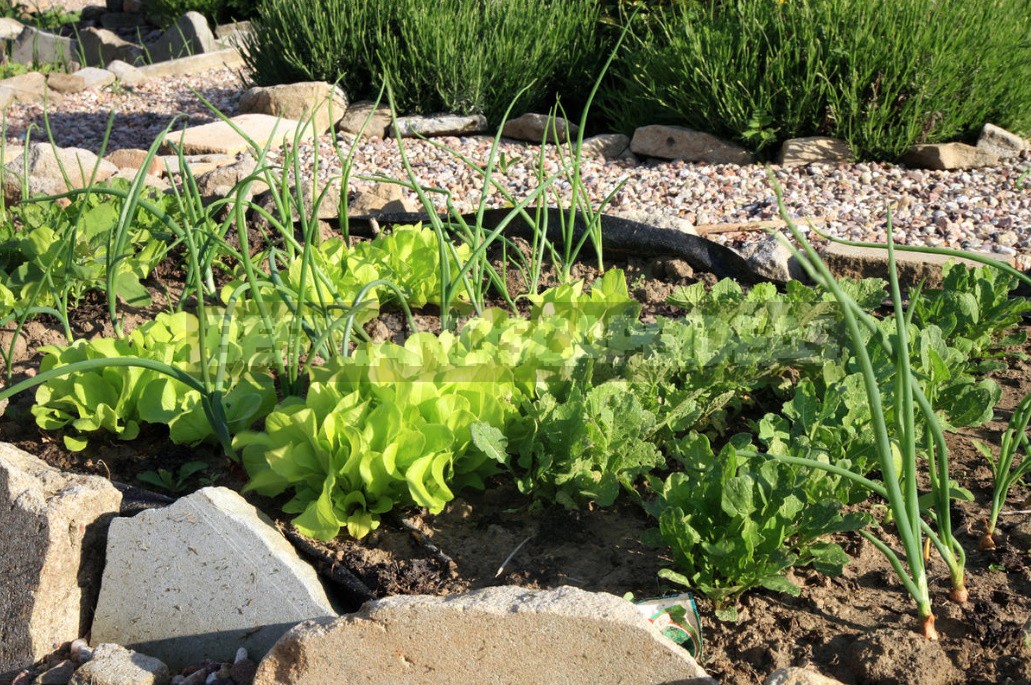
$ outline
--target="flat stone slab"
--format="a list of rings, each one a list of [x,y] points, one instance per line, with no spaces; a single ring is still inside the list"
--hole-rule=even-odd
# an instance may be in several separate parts
[[[519,117],[506,121],[502,129],[502,135],[509,138],[539,144],[543,141],[555,144],[563,143],[576,138],[579,131],[578,126],[560,117],[550,118],[546,115],[538,113],[526,113]]]
[[[655,125],[648,125],[636,129],[631,140],[630,150],[638,155],[665,159],[716,164],[751,164],[754,160],[751,154],[741,147],[721,140],[710,134],[679,126]]]
[[[777,163],[785,166],[802,165],[812,163],[824,163],[828,164],[847,163],[853,160],[851,148],[846,141],[836,138],[824,136],[814,136],[810,137],[795,138],[784,141],[779,151]]]
[[[305,622],[286,634],[260,663],[253,685],[313,685],[334,684],[392,685],[404,683],[452,685],[458,683],[521,685],[561,684],[566,685],[652,684],[715,685],[688,652],[666,639],[628,602],[615,596],[567,587],[542,592],[507,585],[449,597],[397,596],[368,603],[357,613],[336,619]]]
[[[162,660],[174,671],[206,659],[224,659],[242,646],[255,657],[264,654],[288,629],[307,619],[336,616],[313,569],[302,561],[270,521],[234,491],[224,488],[204,488],[165,508],[145,511],[134,517],[114,520],[109,532],[106,565],[91,634],[93,642],[114,642]]]
[[[823,256],[832,273],[837,277],[864,278],[874,277],[888,279],[888,256],[887,249],[848,246],[835,243],[829,243]],[[984,266],[978,262],[970,259],[959,259],[937,254],[896,251],[895,256],[900,283],[905,287],[911,287],[923,280],[927,288],[939,288],[942,283],[942,268],[948,261],[956,261],[971,266]],[[979,255],[1013,266],[1013,260],[998,254],[979,253]]]
[[[53,468],[37,458],[6,443],[0,443],[0,530],[3,536],[3,551],[0,555],[0,673],[26,667],[51,652],[56,646],[85,635],[100,585],[107,524],[118,513],[122,495],[108,480],[97,477],[68,474]]]
[[[456,136],[482,132],[487,129],[487,121],[484,115],[473,115],[465,116],[441,114],[430,116],[414,116],[398,117],[396,124],[396,130],[401,137],[427,137]],[[389,128],[389,136],[395,136],[395,128],[393,124]]]
[[[246,65],[239,51],[234,48],[224,49],[142,66],[138,69],[144,81],[189,75],[222,68],[238,68]]]
[[[999,156],[992,151],[958,142],[940,144],[922,144],[913,146],[899,159],[902,163],[912,166],[933,170],[948,170],[976,168],[998,164]]]
[[[250,150],[250,143],[225,120],[171,132],[167,135],[161,147],[162,152],[168,154],[176,152],[174,148],[181,146],[184,155],[218,154],[233,155]],[[284,119],[265,114],[242,114],[230,119],[237,128],[261,148],[271,141],[273,148],[280,146],[283,142],[292,142],[298,129],[302,127],[302,123],[296,120]],[[300,138],[305,141],[313,138],[312,125],[304,126]]]
[[[46,82],[50,88],[61,93],[73,93],[85,90],[100,89],[112,84],[116,81],[116,75],[110,71],[95,67],[87,67],[72,73],[64,73],[56,72],[49,75]]]
[[[239,112],[244,113],[252,113],[265,114],[300,121],[314,119],[318,132],[323,133],[338,122],[347,110],[348,102],[346,95],[341,90],[326,82],[315,81],[289,84],[267,87],[253,87],[244,92],[239,99]]]

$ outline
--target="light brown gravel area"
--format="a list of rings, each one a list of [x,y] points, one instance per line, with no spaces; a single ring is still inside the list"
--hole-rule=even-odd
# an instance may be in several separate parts
[[[892,208],[898,242],[979,250],[1014,258],[1021,269],[1031,268],[1031,190],[1022,177],[1031,165],[1031,154],[1027,153],[991,168],[950,172],[928,171],[881,163],[772,167],[785,190],[786,205],[793,216],[824,219],[824,228],[840,238],[884,242],[887,208]],[[595,203],[613,192],[610,211],[647,210],[676,215],[697,224],[735,223],[776,217],[776,202],[763,166],[713,165],[642,160],[606,162],[589,158],[582,164],[582,179]],[[175,126],[201,124],[215,119],[194,91],[228,115],[237,114],[237,101],[246,77],[225,68],[199,75],[69,96],[49,111],[56,144],[99,150],[110,108],[118,110],[108,149],[147,147],[175,116],[183,117]],[[406,141],[405,148],[420,185],[448,191],[459,211],[469,211],[478,204],[483,184],[480,176],[438,145],[444,145],[483,165],[494,140],[488,136],[436,139],[437,145],[417,140]],[[537,187],[539,146],[503,139],[497,178],[517,202]],[[351,181],[357,189],[371,185],[370,177],[406,178],[394,140],[377,140],[357,144]],[[331,133],[304,144],[300,151],[304,174],[311,176],[317,148],[321,181],[339,176],[341,167]],[[40,107],[16,105],[8,110],[7,140],[20,140],[29,124],[43,126]],[[719,235],[716,239],[737,246],[763,236],[762,232]],[[546,174],[557,170],[562,162],[554,147],[547,148],[544,164]],[[505,205],[509,199],[493,191],[487,201],[493,207]],[[339,152],[346,153],[352,140],[341,135]],[[568,186],[558,182],[554,192],[568,197]]]

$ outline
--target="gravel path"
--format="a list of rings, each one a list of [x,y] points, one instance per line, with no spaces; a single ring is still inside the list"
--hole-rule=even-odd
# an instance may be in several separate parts
[[[844,238],[884,242],[887,207],[892,207],[898,242],[988,251],[1014,258],[1021,269],[1031,268],[1031,183],[1023,188],[1020,177],[1031,165],[1031,155],[1026,152],[993,168],[951,172],[925,171],[889,164],[816,165],[774,169],[785,190],[786,203],[793,216],[823,219],[828,232]],[[596,200],[607,195],[625,180],[610,206],[615,211],[645,209],[676,215],[697,224],[731,223],[775,218],[775,201],[763,166],[710,165],[679,162],[585,161],[582,178]],[[244,79],[228,69],[119,89],[69,95],[49,112],[56,144],[98,150],[111,108],[118,111],[108,148],[146,147],[175,115],[192,125],[214,119],[192,90],[229,115],[235,114],[237,97]],[[427,143],[415,140],[406,143],[406,151],[422,185],[449,190],[462,211],[475,207],[482,184],[477,175],[447,153]],[[519,199],[536,186],[538,146],[505,140],[500,148],[509,164],[497,177]],[[360,142],[354,156],[356,176],[406,177],[394,141]],[[6,136],[11,141],[21,140],[28,125],[42,126],[42,112],[38,106],[13,105],[8,111]],[[481,163],[487,159],[492,139],[480,137],[438,139],[444,144]],[[330,133],[318,141],[319,176],[325,179],[340,172]],[[762,237],[762,232],[719,235],[716,239],[736,245]],[[311,169],[316,147],[308,142],[300,151],[307,168]],[[545,165],[550,172],[558,168],[558,157],[550,148]],[[503,199],[495,193],[490,206],[498,206]],[[358,188],[370,183],[359,178],[353,182]],[[341,138],[345,153],[349,141]]]

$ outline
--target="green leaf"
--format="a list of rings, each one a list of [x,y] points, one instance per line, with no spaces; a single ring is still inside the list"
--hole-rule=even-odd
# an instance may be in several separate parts
[[[508,457],[507,450],[508,440],[502,431],[492,425],[482,422],[477,422],[469,426],[473,445],[489,458],[500,464],[506,464]]]

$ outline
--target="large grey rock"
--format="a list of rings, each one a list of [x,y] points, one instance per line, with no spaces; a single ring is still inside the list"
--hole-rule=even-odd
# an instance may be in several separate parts
[[[628,602],[615,596],[565,587],[550,591],[535,591],[506,585],[449,597],[399,596],[368,603],[358,613],[336,619],[305,622],[288,633],[260,663],[253,685],[321,685],[325,683],[380,685],[410,683],[425,685],[464,683],[520,685],[586,685],[672,683],[693,684],[714,683],[687,652],[666,639]]]
[[[175,670],[207,658],[222,659],[242,646],[252,655],[263,655],[288,629],[304,620],[335,615],[313,569],[302,561],[269,520],[236,493],[225,488],[205,488],[161,510],[147,510],[132,518],[114,520],[109,532],[106,567],[91,633],[93,641],[121,644],[161,659]]]
[[[105,643],[97,646],[89,660],[72,675],[69,685],[166,685],[170,680],[169,667],[160,660],[125,648],[116,644]]]
[[[535,113],[528,113],[505,122],[502,131],[503,136],[510,138],[539,144],[543,141],[551,143],[565,142],[576,137],[579,130],[578,126],[560,117],[550,118],[546,115]]]
[[[9,58],[13,62],[26,65],[45,64],[66,64],[76,58],[76,44],[72,39],[37,29],[26,25],[12,45]]]
[[[1001,159],[1013,157],[1029,147],[1028,141],[1021,137],[1002,128],[986,122],[983,128],[976,147],[996,155]]]
[[[111,518],[118,514],[122,494],[106,479],[64,473],[10,445],[0,442],[0,530],[3,536],[3,552],[0,556],[0,673],[27,666],[54,650],[56,646],[85,634],[100,584],[106,528]]]
[[[245,65],[243,58],[239,51],[230,48],[171,60],[142,66],[139,71],[144,81],[190,75],[223,68],[238,68]]]
[[[839,681],[822,675],[811,670],[794,667],[786,668],[776,670],[764,681],[764,685],[843,685]]]
[[[326,82],[316,81],[265,87],[250,88],[241,95],[239,102],[239,112],[244,113],[254,113],[270,115],[287,119],[303,121],[313,117],[317,130],[321,134],[337,123],[347,110],[348,102],[345,94],[339,89]]]
[[[100,17],[100,23],[103,28],[112,31],[122,31],[136,29],[143,29],[148,26],[148,22],[145,16],[137,13],[115,12],[105,12]]]
[[[900,161],[905,164],[912,166],[934,170],[948,170],[974,168],[996,165],[1000,157],[993,152],[968,145],[963,143],[954,142],[942,144],[924,144],[912,146],[902,157]]]
[[[146,50],[152,62],[159,62],[194,55],[217,51],[220,47],[204,16],[197,12],[192,11],[187,13],[173,24],[153,43],[146,46]]]
[[[283,142],[293,142],[299,130],[301,140],[309,140],[314,137],[311,125],[302,126],[302,122],[277,117],[265,114],[241,114],[230,119],[232,125],[224,120],[187,128],[183,132],[175,131],[168,133],[162,144],[162,151],[168,153],[175,152],[174,147],[181,147],[185,155],[211,154],[233,155],[250,150],[250,145],[244,135],[251,139],[261,148],[271,141],[273,148],[279,147]]]
[[[90,66],[104,67],[115,61],[120,61],[130,64],[139,64],[144,62],[144,54],[141,47],[123,39],[117,34],[109,30],[90,27],[83,30],[79,33],[79,47],[86,64]]]
[[[72,73],[66,73],[56,72],[49,75],[47,79],[47,84],[52,90],[62,93],[72,93],[103,88],[114,83],[116,79],[116,75],[107,70],[94,67],[87,67]]]
[[[752,155],[739,146],[721,140],[709,134],[678,126],[656,125],[650,125],[636,128],[629,147],[637,155],[666,159],[717,164],[749,164],[754,161]]]
[[[337,130],[346,133],[356,135],[360,132],[363,138],[387,138],[387,130],[391,123],[391,112],[389,106],[381,105],[373,110],[375,103],[368,101],[359,101],[350,105],[346,112],[337,124]]]
[[[802,165],[812,163],[824,163],[828,164],[847,163],[853,160],[851,148],[846,141],[837,138],[822,136],[812,136],[814,137],[795,138],[784,141],[779,151],[777,163],[785,166]]]
[[[613,160],[625,157],[630,145],[630,138],[623,134],[612,133],[608,134],[601,134],[585,139],[581,149],[583,157],[599,157],[606,160]]]
[[[402,137],[425,137],[458,136],[485,131],[488,123],[484,115],[472,115],[464,116],[444,114],[430,116],[414,116],[398,117],[396,124],[396,129]],[[392,125],[389,130],[389,136],[395,136],[395,129]]]

